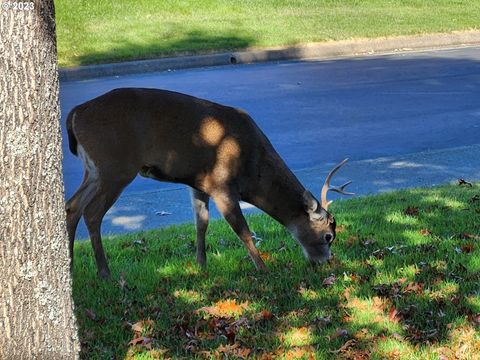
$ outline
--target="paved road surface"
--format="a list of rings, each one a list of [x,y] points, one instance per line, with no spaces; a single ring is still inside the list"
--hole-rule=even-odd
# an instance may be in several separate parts
[[[348,156],[352,161],[337,175],[335,183],[352,178],[351,190],[361,195],[414,186],[430,185],[453,181],[459,177],[480,180],[480,46],[468,48],[340,59],[325,61],[301,61],[231,66],[146,74],[61,83],[62,126],[65,140],[64,121],[69,110],[76,105],[117,87],[155,87],[183,92],[247,110],[265,132],[279,152],[306,186],[317,195],[330,166]],[[120,233],[191,221],[192,217],[188,192],[183,186],[137,178],[125,191],[105,218],[102,233]],[[68,152],[68,142],[64,141],[64,166],[66,197],[71,196],[81,181],[82,169],[80,161]],[[82,223],[77,234],[78,239],[88,235]],[[162,217],[161,212],[173,213]]]

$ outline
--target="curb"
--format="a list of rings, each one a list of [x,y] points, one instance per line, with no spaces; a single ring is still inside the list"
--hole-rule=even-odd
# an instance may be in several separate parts
[[[107,64],[82,66],[74,68],[59,68],[60,81],[71,81],[91,79],[101,77],[116,76],[152,72],[203,67],[254,63],[271,61],[320,59],[328,59],[346,56],[353,56],[379,54],[393,52],[413,51],[467,46],[480,45],[480,31],[458,31],[460,32],[407,36],[401,36],[382,38],[351,40],[344,40],[332,42],[316,43],[299,46],[285,47],[246,51],[238,51],[196,56],[186,56],[135,61]]]

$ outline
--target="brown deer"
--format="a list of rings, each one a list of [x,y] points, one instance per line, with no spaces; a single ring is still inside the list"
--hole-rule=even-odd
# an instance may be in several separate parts
[[[83,215],[93,247],[99,276],[108,278],[110,273],[102,246],[100,228],[103,217],[119,196],[123,189],[139,174],[156,180],[186,184],[192,188],[192,199],[197,231],[197,260],[201,266],[206,266],[205,239],[209,217],[209,197],[213,198],[220,212],[244,244],[257,269],[268,270],[252,240],[252,235],[239,206],[240,200],[253,204],[289,229],[300,244],[306,257],[312,262],[323,263],[331,257],[330,247],[335,237],[335,220],[328,211],[327,190],[349,195],[344,189],[350,182],[337,188],[329,186],[332,176],[347,160],[342,161],[329,173],[321,192],[321,204],[302,185],[277,153],[270,142],[248,114],[240,110],[172,91],[137,88],[119,88],[111,91],[74,108],[68,115],[67,126],[70,150],[82,160],[85,171],[83,181],[66,205],[70,253],[73,261],[73,243],[79,219]]]

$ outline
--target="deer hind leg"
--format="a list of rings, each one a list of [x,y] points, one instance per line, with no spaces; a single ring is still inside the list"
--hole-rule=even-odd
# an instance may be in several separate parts
[[[71,263],[71,268],[73,265],[74,252],[73,251],[75,235],[79,220],[83,214],[86,205],[90,202],[96,191],[97,183],[90,176],[89,172],[85,170],[83,181],[75,193],[66,203],[66,222],[69,241],[69,248]]]
[[[104,180],[100,181],[96,192],[84,209],[83,215],[90,237],[95,257],[97,268],[97,272],[100,277],[106,279],[110,277],[110,272],[105,255],[101,238],[101,224],[104,216],[119,196],[124,188],[132,181],[135,176],[134,175],[127,181],[118,181]]]
[[[233,192],[217,192],[212,196],[219,210],[222,214],[233,230],[243,242],[257,270],[268,271],[268,269],[262,259],[258,250],[255,246],[253,241],[251,232],[239,206],[239,200],[237,196],[235,196]]]
[[[192,205],[194,212],[196,228],[197,250],[197,260],[198,264],[202,267],[206,267],[206,255],[205,238],[208,225],[209,221],[209,195],[201,191],[192,188],[191,193]]]

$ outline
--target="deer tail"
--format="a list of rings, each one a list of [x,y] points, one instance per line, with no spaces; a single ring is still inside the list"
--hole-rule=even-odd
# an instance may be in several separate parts
[[[73,121],[75,117],[76,113],[76,108],[75,108],[70,111],[70,112],[67,117],[66,124],[68,136],[69,146],[71,153],[77,156],[78,155],[77,148],[78,143],[73,130]]]

